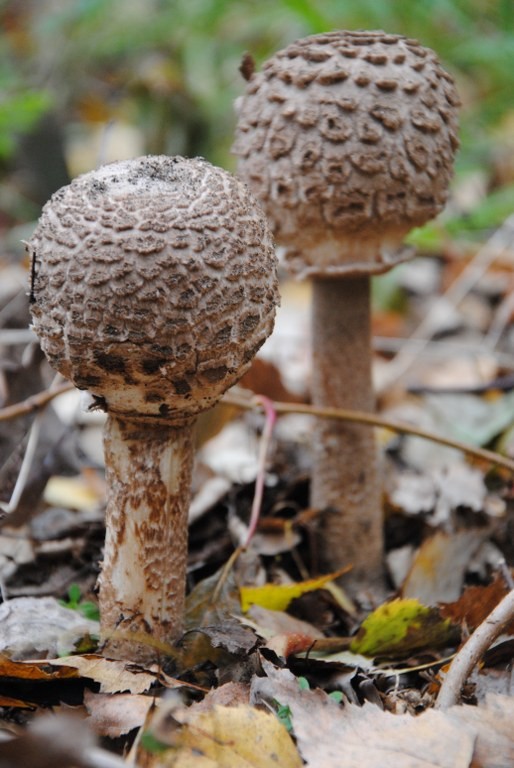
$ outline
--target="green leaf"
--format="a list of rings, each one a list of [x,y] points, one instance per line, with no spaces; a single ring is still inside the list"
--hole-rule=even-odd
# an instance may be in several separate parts
[[[459,639],[459,633],[449,620],[442,619],[437,608],[424,606],[417,599],[396,599],[382,605],[365,619],[349,647],[352,652],[371,657],[383,656],[392,657],[399,657],[424,648],[444,647]]]

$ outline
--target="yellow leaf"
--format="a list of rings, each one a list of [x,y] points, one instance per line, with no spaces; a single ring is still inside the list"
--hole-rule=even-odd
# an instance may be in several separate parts
[[[196,711],[194,707],[174,712],[174,718],[182,724],[179,732],[174,731],[172,739],[173,746],[162,751],[159,756],[159,766],[178,768],[258,768],[301,768],[303,763],[287,731],[272,713],[261,711],[247,705],[228,707],[217,705],[206,711]]]
[[[323,588],[330,582],[336,579],[341,575],[349,570],[348,566],[336,572],[312,579],[291,584],[279,585],[269,584],[259,587],[240,587],[240,598],[242,611],[245,612],[254,604],[272,610],[285,611],[292,600],[308,592]]]
[[[101,500],[98,490],[88,483],[86,478],[81,476],[73,477],[53,476],[49,480],[46,486],[44,494],[44,500],[50,505],[60,507],[71,508],[82,511],[87,511],[97,506]]]

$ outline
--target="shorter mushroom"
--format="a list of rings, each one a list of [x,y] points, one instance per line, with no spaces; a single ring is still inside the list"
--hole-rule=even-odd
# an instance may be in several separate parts
[[[249,367],[256,352],[272,330],[278,301],[275,252],[266,219],[242,182],[204,160],[159,156],[114,163],[84,175],[57,192],[45,206],[29,247],[33,257],[32,322],[50,364],[79,387],[90,391],[99,407],[107,413],[104,440],[108,492],[104,560],[100,581],[101,638],[106,656],[150,662],[183,630],[187,552],[187,522],[193,454],[193,425],[198,414],[216,403]]]

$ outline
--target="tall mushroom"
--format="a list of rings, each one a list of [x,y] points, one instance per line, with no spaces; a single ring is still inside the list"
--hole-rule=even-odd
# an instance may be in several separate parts
[[[276,261],[271,235],[264,216],[243,183],[202,159],[158,156],[114,163],[82,176],[57,192],[45,206],[29,247],[33,255],[32,322],[50,364],[81,389],[87,389],[108,416],[104,435],[107,486],[106,540],[99,596],[104,653],[141,662],[155,659],[163,645],[178,637],[183,623],[187,550],[187,518],[193,457],[192,428],[197,414],[211,407],[243,374],[273,327],[277,295]]]
[[[416,41],[378,31],[337,31],[301,39],[271,57],[259,73],[250,73],[248,85],[238,107],[238,124],[233,152],[239,157],[238,172],[263,204],[278,243],[285,246],[288,266],[297,277],[311,277],[313,290],[312,329],[313,360],[312,397],[316,405],[365,410],[374,409],[371,375],[369,300],[370,275],[384,272],[410,255],[399,247],[408,231],[435,216],[445,204],[455,151],[458,145],[456,111],[458,97],[451,77],[442,69],[435,54]],[[326,564],[333,569],[353,562],[352,576],[355,588],[381,580],[383,547],[380,479],[374,440],[368,428],[327,421],[317,424],[311,498],[314,507],[329,510],[321,534]]]

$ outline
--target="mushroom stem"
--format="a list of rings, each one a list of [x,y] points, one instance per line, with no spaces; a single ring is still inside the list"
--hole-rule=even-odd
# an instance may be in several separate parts
[[[318,420],[314,440],[314,462],[311,484],[311,503],[315,508],[327,510],[320,535],[321,557],[326,567],[335,570],[351,563],[354,567],[344,580],[355,588],[381,583],[383,575],[383,542],[381,492],[377,451],[373,430],[366,426],[333,420]],[[366,277],[318,279],[313,281],[312,333],[312,397],[314,405],[365,411],[374,411],[374,397],[371,378],[370,295],[370,279]]]
[[[183,426],[153,425],[110,415],[107,420],[104,435],[107,488],[106,538],[99,596],[101,621],[101,637],[105,654],[113,658],[127,658],[142,663],[157,659],[160,649],[181,635],[184,610],[187,557],[187,524],[193,456],[192,421]]]

